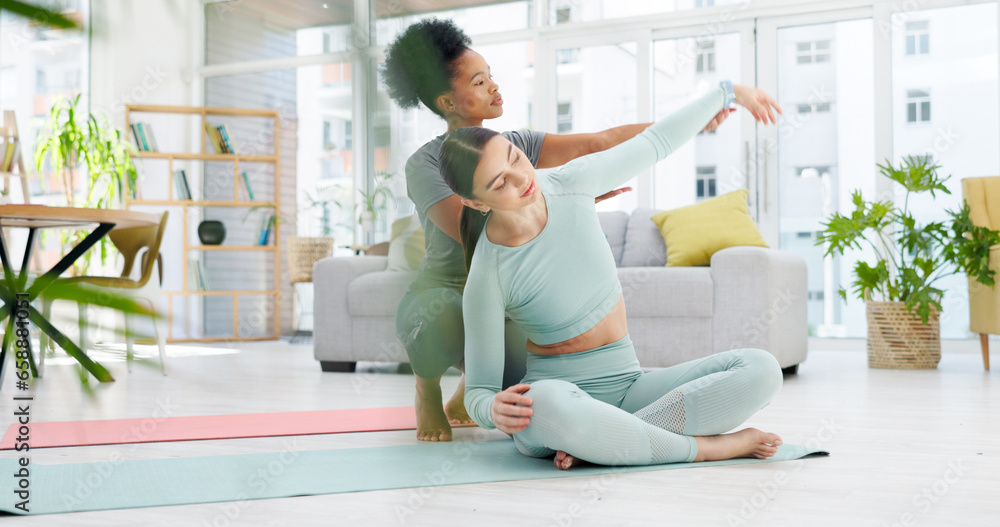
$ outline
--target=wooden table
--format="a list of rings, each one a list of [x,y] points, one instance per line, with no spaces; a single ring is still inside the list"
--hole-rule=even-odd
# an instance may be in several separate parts
[[[0,351],[0,381],[2,383],[7,347],[13,341],[15,320],[19,312],[27,311],[28,319],[103,382],[114,380],[106,369],[91,360],[80,348],[57,329],[30,304],[81,256],[112,229],[126,229],[159,225],[159,215],[131,211],[34,205],[0,205],[0,258],[3,268],[3,279],[0,288],[0,320],[7,319],[6,328]],[[33,249],[36,230],[44,228],[68,228],[76,230],[86,229],[90,225],[94,229],[47,272],[28,285],[28,264]],[[16,274],[9,257],[3,229],[13,227],[29,229],[20,272]],[[29,345],[28,359],[32,375],[37,376],[36,364]]]

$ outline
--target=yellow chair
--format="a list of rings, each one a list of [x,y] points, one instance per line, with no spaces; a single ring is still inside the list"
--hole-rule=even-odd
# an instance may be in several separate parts
[[[84,276],[61,279],[67,282],[88,284],[97,290],[106,289],[110,292],[146,302],[152,312],[161,314],[153,319],[154,330],[159,351],[162,372],[166,376],[165,353],[166,321],[159,308],[160,294],[160,284],[162,280],[162,260],[159,251],[169,215],[165,210],[158,225],[126,229],[113,229],[107,234],[124,259],[123,271],[120,277]],[[79,304],[80,347],[85,353],[88,349],[87,334],[88,321],[86,304]],[[128,368],[131,372],[134,338],[131,330],[130,315],[124,314]],[[141,259],[139,276],[136,280],[131,277],[137,257],[142,249],[146,249]],[[43,341],[41,348],[39,370],[44,366],[45,346]],[[51,305],[51,301],[44,301],[43,306],[47,318]],[[155,272],[158,276],[151,280]]]
[[[989,347],[988,338],[989,334],[1000,334],[1000,286],[989,287],[969,278],[970,331],[979,334],[985,369],[989,371]],[[962,179],[963,196],[970,209],[970,218],[974,225],[988,227],[992,229],[1000,229],[1000,177],[976,177]],[[1000,283],[1000,244],[990,248],[990,268],[998,272],[995,278]]]

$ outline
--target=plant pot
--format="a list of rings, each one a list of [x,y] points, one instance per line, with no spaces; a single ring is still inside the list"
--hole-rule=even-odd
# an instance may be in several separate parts
[[[293,236],[288,238],[287,245],[288,254],[289,272],[292,283],[303,282],[312,282],[312,272],[314,263],[323,258],[331,256],[334,242],[333,237],[303,237]]]
[[[908,311],[904,302],[882,302],[868,301],[866,305],[868,325],[867,349],[869,367],[876,368],[909,369],[935,369],[940,360],[941,355],[939,313],[933,309],[926,325],[922,323],[920,317]]]
[[[221,221],[213,220],[205,220],[200,223],[197,230],[199,239],[203,245],[219,245],[224,241],[226,234],[226,229]]]
[[[362,230],[366,236],[370,233],[373,232],[375,215],[369,211],[363,211],[359,217],[359,222],[361,226]]]

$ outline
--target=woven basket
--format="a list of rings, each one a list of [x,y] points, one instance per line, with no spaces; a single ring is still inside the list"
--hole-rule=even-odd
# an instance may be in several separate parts
[[[939,313],[933,309],[926,325],[922,323],[920,317],[908,311],[904,302],[890,302],[868,301],[866,305],[867,309],[868,333],[867,344],[869,367],[876,368],[911,369],[935,369],[940,360],[941,355]]]
[[[288,238],[287,245],[290,277],[292,283],[303,282],[312,282],[312,272],[314,263],[321,259],[332,255],[334,240],[330,237],[299,237],[293,236]]]

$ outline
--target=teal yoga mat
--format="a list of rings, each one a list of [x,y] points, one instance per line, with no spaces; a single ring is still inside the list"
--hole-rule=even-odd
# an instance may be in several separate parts
[[[584,466],[562,471],[554,468],[551,459],[535,459],[520,454],[511,440],[492,440],[314,451],[287,450],[283,452],[208,457],[137,460],[120,460],[112,453],[106,462],[47,465],[28,463],[26,512],[16,506],[24,499],[17,496],[21,479],[13,477],[20,469],[17,458],[0,458],[0,512],[41,514],[218,502],[237,502],[255,499],[519,480],[588,476],[603,474],[785,461],[829,452],[786,444],[769,460],[744,459],[634,467]]]

